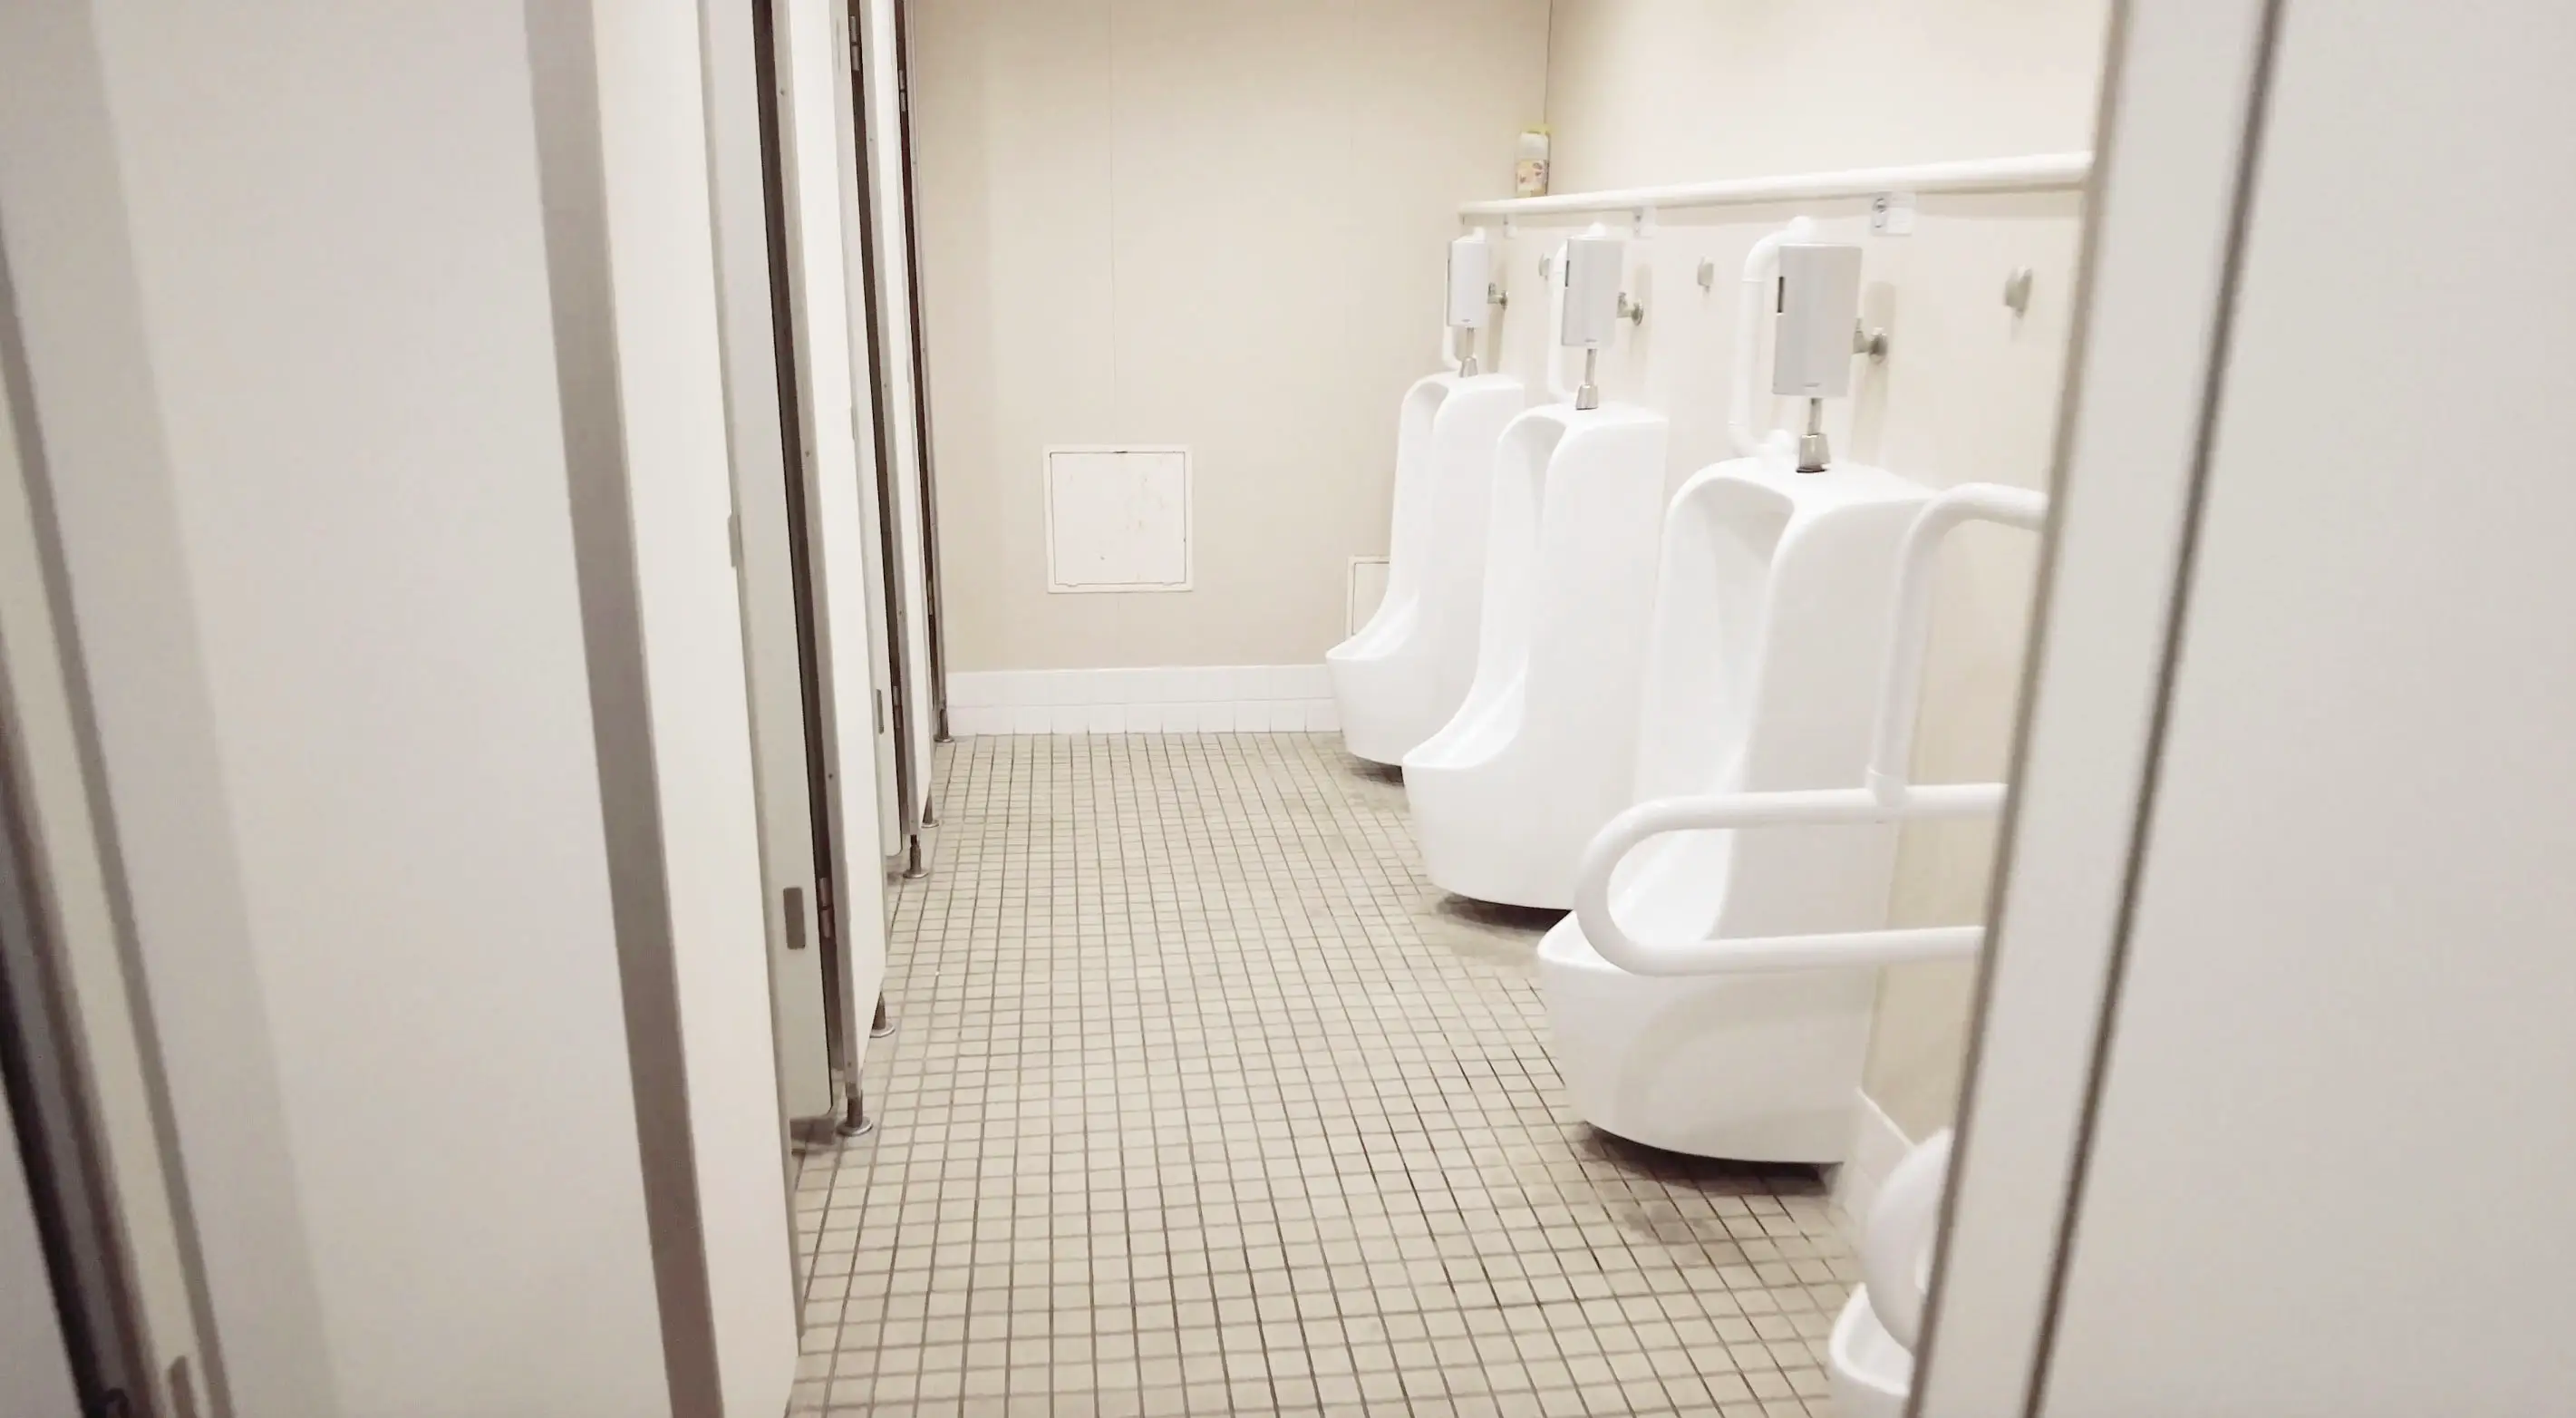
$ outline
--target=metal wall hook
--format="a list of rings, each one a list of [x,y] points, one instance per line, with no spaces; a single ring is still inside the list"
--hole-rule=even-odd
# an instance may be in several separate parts
[[[1645,310],[1641,303],[1634,301],[1623,291],[1618,297],[1616,312],[1617,317],[1629,320],[1634,325],[1641,325],[1645,315]]]
[[[1487,288],[1487,297],[1490,304],[1499,308],[1507,308],[1509,303],[1508,295],[1499,282],[1489,282]]]
[[[1703,258],[1698,265],[1696,273],[1696,282],[1703,291],[1713,291],[1717,278],[1717,264],[1713,259]]]
[[[1873,361],[1883,361],[1887,356],[1889,349],[1889,336],[1884,328],[1871,332],[1860,322],[1856,320],[1853,341],[1853,354],[1867,354]]]
[[[2018,316],[2026,315],[2031,297],[2034,274],[2032,269],[2026,266],[2014,269],[2008,276],[2003,289],[2003,303]]]

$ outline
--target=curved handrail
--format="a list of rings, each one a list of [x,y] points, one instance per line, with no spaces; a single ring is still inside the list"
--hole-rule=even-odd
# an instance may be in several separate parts
[[[2049,499],[2035,490],[1972,482],[1941,491],[1925,504],[1908,528],[1900,548],[1898,584],[1894,600],[1889,651],[1865,784],[1876,791],[1883,783],[1901,790],[1908,776],[1928,650],[1933,579],[1938,569],[1938,547],[1947,534],[1967,521],[1986,521],[2038,532],[2045,524]]]
[[[1864,825],[1916,818],[1987,816],[1999,810],[2006,790],[2003,784],[1960,784],[1917,787],[1893,804],[1861,788],[1725,794],[1652,800],[1618,814],[1588,845],[1577,876],[1575,913],[1586,938],[1609,963],[1636,975],[1667,976],[1810,969],[1954,957],[1973,953],[1983,941],[1983,927],[1944,927],[1647,942],[1634,939],[1616,919],[1610,899],[1611,878],[1618,863],[1645,840],[1672,832],[1774,826]]]
[[[1921,676],[1928,645],[1929,603],[1938,547],[1948,532],[1969,521],[1990,521],[2032,529],[2043,525],[2048,499],[2027,489],[1968,483],[1935,495],[1918,511],[1903,540],[1871,759],[1861,787],[1730,793],[1649,800],[1615,816],[1588,844],[1577,874],[1575,913],[1587,941],[1611,964],[1636,975],[1672,976],[1866,966],[1973,954],[1983,945],[1983,926],[1953,926],[1648,942],[1631,937],[1617,919],[1609,894],[1616,868],[1636,846],[1672,832],[1787,826],[1869,825],[1914,820],[1998,815],[2009,793],[2006,783],[1913,785],[1908,774]]]

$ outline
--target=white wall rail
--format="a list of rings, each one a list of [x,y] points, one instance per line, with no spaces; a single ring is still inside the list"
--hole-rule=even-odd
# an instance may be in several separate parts
[[[1655,212],[1688,208],[1873,196],[1883,193],[1988,193],[2078,188],[2087,184],[2092,168],[2091,152],[2071,152],[1557,194],[1543,197],[1486,200],[1461,204],[1457,211],[1462,222],[1529,218],[1628,211],[1640,225],[1650,225]]]
[[[1928,640],[1932,580],[1941,543],[1952,529],[1974,520],[2039,530],[2046,519],[2047,498],[2034,491],[1991,484],[1966,484],[1941,492],[1916,516],[1901,549],[1889,653],[1863,787],[1736,793],[1657,799],[1633,806],[1608,823],[1587,847],[1577,881],[1576,912],[1585,936],[1608,962],[1637,975],[1674,976],[1868,966],[1974,954],[1985,940],[1983,925],[1707,939],[1638,940],[1621,927],[1612,904],[1613,873],[1628,854],[1651,838],[1675,832],[1793,826],[1864,825],[1941,818],[1987,817],[1999,814],[2008,792],[2005,782],[1915,785],[1908,778]]]

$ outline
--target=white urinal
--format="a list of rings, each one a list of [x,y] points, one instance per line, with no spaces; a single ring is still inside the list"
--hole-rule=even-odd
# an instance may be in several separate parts
[[[1591,836],[1628,802],[1634,772],[1638,698],[1651,616],[1669,423],[1662,415],[1626,405],[1583,410],[1559,403],[1528,410],[1506,427],[1497,451],[1475,672],[1464,703],[1444,727],[1401,759],[1414,826],[1429,878],[1443,889],[1478,900],[1531,907],[1570,908],[1578,862]]]
[[[1852,464],[1800,475],[1781,459],[1740,459],[1701,470],[1676,494],[1666,518],[1638,759],[1625,801],[1722,792],[1847,786],[1862,782],[1888,641],[1888,610],[1904,535],[1929,491],[1884,471]],[[1823,1163],[1842,1160],[1870,1026],[1876,972],[1869,968],[1673,978],[1632,975],[1603,960],[1570,915],[1543,939],[1538,968],[1558,1065],[1577,1113],[1606,1133],[1674,1151],[1732,1159]],[[1667,835],[1637,850],[1611,882],[1617,913],[1639,935],[1697,938],[1865,929],[1883,924],[1896,841],[1889,825]]]
[[[1836,1418],[1902,1418],[1909,1397],[1923,1310],[1929,1286],[1930,1251],[1952,1153],[1953,1133],[1946,1129],[1914,1148],[1887,1178],[1865,1221],[1861,1253],[1864,1281],[1853,1290],[1830,1333],[1827,1356]]]
[[[1392,765],[1444,725],[1462,702],[1474,671],[1496,445],[1506,424],[1527,406],[1521,381],[1509,376],[1442,373],[1417,381],[1401,404],[1388,576],[1384,598],[1368,623],[1326,656],[1346,746],[1355,756]]]

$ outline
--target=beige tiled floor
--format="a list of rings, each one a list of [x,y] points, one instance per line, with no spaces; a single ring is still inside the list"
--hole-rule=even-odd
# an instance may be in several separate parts
[[[1336,735],[977,737],[944,752],[937,871],[901,893],[888,990],[901,1032],[872,1046],[868,1071],[880,1132],[806,1157],[797,1202],[813,1260],[799,1410],[893,1414],[1825,1414],[1822,1341],[1852,1271],[1812,1175],[1691,1163],[1601,1140],[1563,1107],[1527,962],[1544,920],[1447,899],[1420,876],[1397,784],[1342,754]]]

